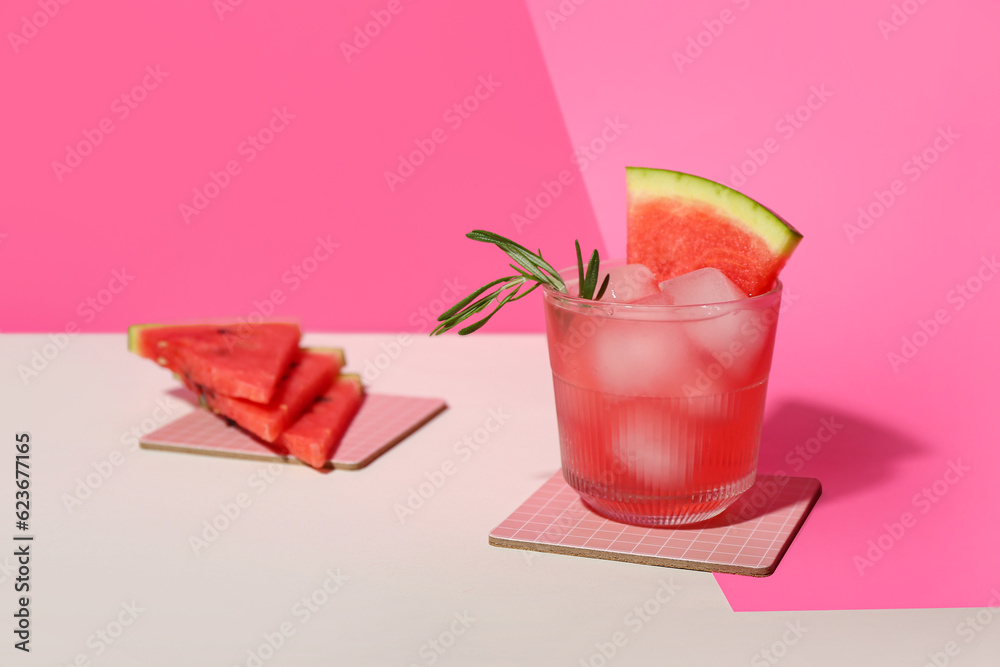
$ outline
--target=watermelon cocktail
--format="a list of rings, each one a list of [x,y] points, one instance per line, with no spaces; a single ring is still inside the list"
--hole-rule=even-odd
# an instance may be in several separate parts
[[[778,274],[803,236],[768,208],[721,184],[680,172],[628,167],[628,262],[602,263],[596,250],[585,268],[578,243],[576,270],[556,271],[541,255],[494,233],[476,230],[467,237],[496,245],[512,259],[515,274],[489,282],[439,316],[438,335],[493,307],[489,313],[458,331],[464,335],[482,328],[500,308],[542,286],[564,477],[592,508],[611,519],[645,525],[676,525],[698,522],[721,513],[754,483],[766,392],[782,290]]]
[[[640,299],[641,304],[586,300],[546,289],[544,294],[547,335],[552,372],[564,478],[598,513],[623,522],[650,525],[675,525],[703,520],[720,513],[754,484],[763,412],[781,294],[781,285],[757,297],[711,304],[667,305],[666,300]],[[710,300],[728,295],[712,296],[711,286],[701,285]]]

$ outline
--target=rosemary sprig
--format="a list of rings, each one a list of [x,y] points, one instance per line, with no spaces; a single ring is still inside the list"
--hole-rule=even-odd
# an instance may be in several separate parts
[[[459,335],[466,335],[480,329],[506,304],[523,298],[542,285],[563,293],[567,293],[565,282],[559,273],[542,256],[540,251],[536,254],[516,242],[494,233],[482,230],[475,230],[465,235],[470,239],[495,245],[515,261],[509,265],[517,274],[496,279],[479,288],[458,302],[438,317],[439,324],[430,335],[438,335],[448,331],[495,304],[494,308],[482,318],[459,330]],[[598,300],[602,297],[608,285],[610,275],[606,277],[595,298],[594,293],[599,275],[599,254],[595,248],[585,272],[578,240],[576,246],[579,276],[580,294],[582,298]],[[533,283],[523,291],[523,287],[529,283]]]
[[[595,298],[594,293],[599,275],[599,254],[595,248],[587,267],[586,273],[584,272],[581,249],[578,241],[575,241],[576,248],[580,293],[580,298],[599,300],[603,295],[609,284],[610,274],[606,275],[602,285],[596,297]]]

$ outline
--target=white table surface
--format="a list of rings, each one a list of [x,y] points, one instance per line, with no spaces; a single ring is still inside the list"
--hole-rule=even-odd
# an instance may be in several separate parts
[[[301,466],[283,466],[270,483],[262,478],[263,463],[133,449],[122,438],[132,428],[152,425],[160,401],[177,385],[168,372],[126,353],[125,335],[78,335],[26,386],[16,371],[50,340],[46,335],[0,335],[2,432],[8,443],[1,464],[0,498],[7,498],[9,526],[0,528],[0,540],[9,544],[0,557],[0,604],[4,617],[1,665],[364,665],[894,665],[925,665],[970,613],[966,609],[733,613],[711,574],[549,554],[534,554],[489,546],[486,535],[559,467],[557,431],[543,336],[477,334],[468,338],[407,336],[397,358],[368,383],[370,391],[445,398],[450,409],[364,470],[321,475]],[[26,431],[32,436],[31,654],[13,649],[14,434]],[[309,334],[305,343],[344,346],[350,370],[360,371],[399,335]],[[937,657],[959,667],[1000,664],[1000,623],[995,623],[953,657]],[[196,554],[188,541],[242,492],[252,501],[213,542]],[[406,505],[408,493],[451,461],[456,469],[414,515],[401,521],[395,505]],[[457,453],[453,446],[485,423],[492,409],[510,417],[472,457]],[[69,510],[64,499],[117,450],[120,463],[89,497]],[[662,584],[677,589],[667,603],[651,603]],[[268,633],[280,647],[253,658]],[[658,612],[639,622],[633,608],[647,604]],[[320,600],[307,615],[301,598]],[[602,657],[617,637],[620,643],[609,660]],[[97,633],[118,634],[109,645]],[[291,630],[280,643],[273,634]]]

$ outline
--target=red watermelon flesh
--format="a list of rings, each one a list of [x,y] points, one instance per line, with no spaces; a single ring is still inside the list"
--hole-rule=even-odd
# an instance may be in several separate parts
[[[629,264],[643,264],[651,269],[660,282],[706,267],[716,267],[751,297],[772,290],[779,273],[803,236],[770,210],[742,194],[725,186],[699,177],[672,171],[628,167],[627,259]]]
[[[312,406],[278,438],[277,443],[298,459],[317,469],[322,469],[330,459],[335,447],[339,443],[362,403],[364,394],[360,377],[356,375],[341,375],[323,395],[316,399]]]
[[[129,327],[129,350],[143,357],[154,360],[195,384],[212,389],[215,393],[267,404],[272,398],[279,381],[298,350],[300,331],[298,325],[289,323],[263,323],[258,325],[183,325],[179,326],[137,325]]]
[[[330,387],[344,363],[343,352],[338,349],[312,349],[303,349],[290,365],[287,372],[280,382],[270,402],[263,404],[219,394],[207,387],[188,384],[189,388],[197,392],[203,404],[214,412],[235,422],[240,426],[269,443],[273,443],[314,401]]]

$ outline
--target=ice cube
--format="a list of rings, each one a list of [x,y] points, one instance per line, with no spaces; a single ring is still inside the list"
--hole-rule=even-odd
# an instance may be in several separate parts
[[[677,412],[676,401],[657,399],[639,399],[630,401],[622,407],[621,424],[612,442],[615,465],[619,468],[624,468],[643,494],[658,496],[683,495],[685,487],[690,486],[694,454],[697,450],[696,433],[686,425],[683,414]]]
[[[753,379],[754,372],[759,366],[760,355],[767,339],[767,327],[757,326],[761,314],[754,309],[730,302],[746,298],[745,294],[720,271],[706,267],[660,283],[661,291],[677,305],[717,304],[703,306],[700,313],[692,313],[692,319],[684,323],[690,339],[698,349],[706,353],[702,358],[702,366],[696,374],[696,384],[700,394],[717,392],[725,388],[731,389],[741,388]]]
[[[658,294],[659,290],[651,270],[642,264],[629,264],[612,267],[608,272],[610,278],[608,287],[601,301],[622,302],[633,302],[646,297]],[[598,283],[598,290],[604,279],[602,275]]]
[[[594,390],[629,396],[681,396],[684,383],[694,376],[700,364],[699,355],[687,336],[682,323],[629,320],[607,320],[586,343],[589,366],[594,370]]]
[[[746,294],[719,270],[709,267],[696,270],[659,283],[659,290],[668,297],[674,305],[690,305],[709,304],[733,301],[747,298]]]
[[[698,347],[707,352],[713,357],[718,357],[729,351],[734,342],[740,342],[747,336],[740,332],[746,320],[739,309],[730,307],[720,307],[708,306],[705,310],[706,317],[686,322],[686,328],[691,339]]]

